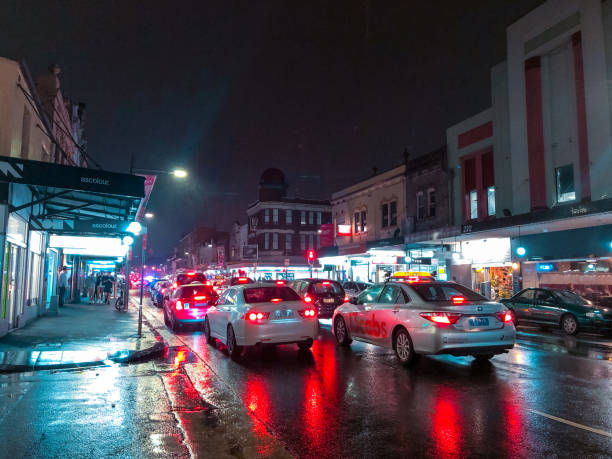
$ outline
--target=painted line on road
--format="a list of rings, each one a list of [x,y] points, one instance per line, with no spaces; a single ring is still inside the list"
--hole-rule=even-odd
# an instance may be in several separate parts
[[[612,433],[602,430],[594,428],[577,423],[558,417],[532,409],[527,410],[539,415],[565,424],[585,430],[605,436],[612,438]]]

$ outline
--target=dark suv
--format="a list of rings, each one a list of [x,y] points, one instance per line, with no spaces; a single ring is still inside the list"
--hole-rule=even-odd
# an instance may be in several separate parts
[[[331,318],[336,308],[343,304],[349,300],[341,284],[335,281],[322,279],[301,279],[289,282],[289,286],[295,290],[307,303],[311,303],[318,308],[318,318]]]

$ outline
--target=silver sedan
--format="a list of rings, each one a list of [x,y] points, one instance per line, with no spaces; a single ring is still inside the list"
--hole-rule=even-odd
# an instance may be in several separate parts
[[[511,314],[501,303],[493,302],[463,286],[450,282],[425,281],[415,282],[392,282],[376,284],[363,292],[354,300],[336,309],[332,320],[334,336],[340,345],[349,345],[353,339],[391,348],[402,363],[409,364],[420,354],[472,355],[479,360],[487,360],[497,354],[505,353],[514,346],[516,333]]]

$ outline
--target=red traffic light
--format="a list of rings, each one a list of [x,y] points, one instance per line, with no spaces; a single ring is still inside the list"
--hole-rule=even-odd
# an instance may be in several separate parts
[[[314,250],[308,250],[306,254],[307,256],[308,261],[314,261],[316,258],[316,254]]]

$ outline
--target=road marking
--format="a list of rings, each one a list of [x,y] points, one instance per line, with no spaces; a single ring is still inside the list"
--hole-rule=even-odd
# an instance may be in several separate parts
[[[580,424],[561,418],[532,409],[527,410],[539,415],[568,425],[589,431],[595,433],[612,438],[612,433]]]

